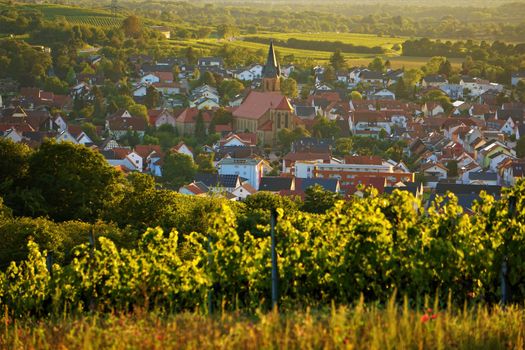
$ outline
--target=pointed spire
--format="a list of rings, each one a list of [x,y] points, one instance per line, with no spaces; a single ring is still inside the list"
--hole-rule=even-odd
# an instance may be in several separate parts
[[[280,76],[280,67],[277,61],[273,45],[273,40],[271,40],[270,43],[268,54],[267,61],[263,69],[263,77],[266,78],[275,78]]]

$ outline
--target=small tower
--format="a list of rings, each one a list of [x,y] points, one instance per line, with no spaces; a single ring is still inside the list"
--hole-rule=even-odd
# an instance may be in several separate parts
[[[262,71],[262,90],[265,92],[269,92],[280,91],[280,74],[281,76],[280,67],[276,58],[273,46],[273,42],[271,40],[266,63]]]

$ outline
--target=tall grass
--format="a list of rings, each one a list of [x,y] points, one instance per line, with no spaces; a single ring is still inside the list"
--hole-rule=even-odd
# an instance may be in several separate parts
[[[12,319],[7,317],[7,310],[2,318],[0,349],[232,349],[523,349],[525,332],[525,310],[519,307],[493,308],[478,306],[437,310],[437,301],[430,309],[422,311],[410,309],[406,300],[403,305],[394,304],[393,298],[386,306],[368,305],[361,300],[352,307],[334,306],[327,310],[306,310],[283,313],[275,312],[246,315],[238,313],[220,313],[210,317],[197,313],[184,313],[173,315],[165,315],[161,313],[137,311],[129,314],[98,314],[46,319]]]

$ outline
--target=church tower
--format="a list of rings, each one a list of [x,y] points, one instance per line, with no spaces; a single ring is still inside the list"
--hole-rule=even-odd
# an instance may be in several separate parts
[[[262,71],[262,91],[267,92],[271,92],[280,91],[280,77],[281,73],[279,65],[276,58],[272,41],[269,48],[267,60],[265,65]]]

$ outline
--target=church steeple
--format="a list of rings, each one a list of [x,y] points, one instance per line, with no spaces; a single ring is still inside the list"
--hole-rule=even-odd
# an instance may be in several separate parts
[[[263,91],[280,91],[280,76],[281,74],[280,67],[277,61],[273,45],[273,41],[271,41],[270,44],[266,63],[262,70],[263,84]]]

